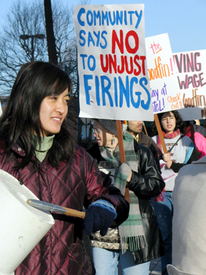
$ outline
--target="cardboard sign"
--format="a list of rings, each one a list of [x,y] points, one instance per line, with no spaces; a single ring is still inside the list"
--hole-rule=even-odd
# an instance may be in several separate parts
[[[109,119],[124,120],[144,120],[153,121],[153,115],[151,101],[149,81],[148,82],[146,63],[145,40],[144,9],[144,5],[139,4],[135,5],[76,5],[74,9],[74,19],[78,52],[79,91],[80,105],[80,117]]]
[[[174,67],[177,75],[178,85],[179,86],[181,101],[182,99],[184,109],[178,110],[183,120],[189,120],[206,118],[206,110],[205,112],[206,103],[206,50],[200,50],[198,51],[176,53],[173,54]]]
[[[146,38],[146,47],[147,63],[151,92],[153,110],[154,114],[167,111],[183,108],[182,100],[181,100],[179,87],[178,85],[177,78],[175,74],[173,60],[172,52],[168,35],[167,33],[163,34]]]

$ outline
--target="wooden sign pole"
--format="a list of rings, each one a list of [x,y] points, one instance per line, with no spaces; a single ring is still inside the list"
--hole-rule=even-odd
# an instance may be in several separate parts
[[[160,140],[163,150],[164,153],[168,153],[165,143],[163,135],[160,124],[159,119],[157,114],[154,114],[154,119],[158,133],[158,134],[160,138]]]
[[[120,160],[121,164],[125,162],[126,161],[124,148],[123,137],[122,129],[122,125],[121,121],[117,120],[116,121],[117,134],[119,146],[120,158]],[[125,190],[125,195],[124,193],[125,199],[128,202],[130,202],[129,190],[130,189],[126,187]]]

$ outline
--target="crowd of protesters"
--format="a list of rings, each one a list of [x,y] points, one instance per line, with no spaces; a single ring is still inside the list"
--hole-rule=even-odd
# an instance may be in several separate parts
[[[204,163],[202,158],[206,153],[204,144],[206,141],[204,133],[206,129],[202,126],[196,125],[194,121],[190,122],[182,120],[177,110],[158,114],[159,119],[167,151],[164,153],[155,123],[154,122],[151,129],[149,129],[150,137],[148,133],[143,121],[131,121],[123,122],[123,136],[129,133],[137,143],[149,148],[153,155],[153,159],[156,163],[156,167],[160,172],[165,183],[165,187],[159,195],[150,197],[154,209],[164,245],[164,254],[161,258],[162,269],[160,274],[183,274],[180,272],[187,272],[184,274],[190,274],[190,267],[185,265],[185,263],[188,260],[187,256],[191,257],[195,253],[186,252],[182,249],[185,253],[185,261],[180,261],[184,256],[180,257],[180,252],[178,252],[178,244],[181,237],[183,245],[184,236],[185,232],[180,234],[181,227],[180,218],[183,214],[178,211],[174,211],[174,205],[173,200],[178,201],[178,208],[181,204],[181,196],[187,201],[187,204],[182,201],[183,213],[190,210],[183,205],[192,205],[191,197],[187,198],[186,194],[192,193],[192,189],[187,191],[186,184],[186,179],[177,177],[180,169],[186,166],[190,167],[190,163],[195,163],[199,159],[198,164],[204,167]],[[178,182],[184,181],[186,185],[182,189],[185,190],[185,195],[178,192],[173,193],[176,180]],[[94,155],[100,163],[101,168],[102,154],[96,155],[97,147],[89,150],[91,154],[93,150]],[[120,251],[118,258],[121,267],[122,256]],[[139,265],[139,274],[148,274],[141,271],[141,265]],[[116,249],[105,248],[112,253]],[[134,274],[132,273],[126,273],[123,268],[121,274]],[[95,139],[99,138],[97,131],[94,135]],[[111,134],[111,127],[110,131],[103,127],[105,131]],[[92,235],[91,240],[93,246],[95,242]],[[136,193],[138,200],[142,195]],[[203,264],[201,261],[201,266],[196,270],[201,270]],[[107,274],[103,272],[99,273],[99,266],[97,274]],[[113,134],[115,130],[115,124],[113,124]],[[94,253],[94,260],[97,256],[97,253]],[[173,219],[177,221],[173,226]],[[187,241],[186,247],[190,247]],[[134,263],[130,263],[131,268]],[[191,167],[192,171],[196,168]],[[193,273],[195,274],[204,274],[203,273]],[[180,183],[178,191],[181,187]],[[200,172],[196,172],[195,175]],[[184,263],[178,266],[182,262]],[[100,265],[102,271],[102,266]]]

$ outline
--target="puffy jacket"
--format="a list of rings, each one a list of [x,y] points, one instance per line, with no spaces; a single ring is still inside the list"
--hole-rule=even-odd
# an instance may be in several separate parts
[[[58,169],[54,168],[48,163],[47,158],[41,163],[33,157],[38,164],[38,168],[32,161],[25,167],[17,171],[12,168],[15,164],[15,160],[7,161],[3,142],[0,141],[0,168],[9,173],[19,180],[26,186],[41,200],[82,211],[84,206],[86,209],[91,203],[100,198],[108,200],[114,205],[118,215],[115,221],[118,224],[124,221],[128,216],[128,204],[120,193],[118,189],[111,189],[107,186],[103,185],[103,180],[100,172],[93,158],[82,148],[77,146],[74,155],[69,163],[62,161]],[[46,235],[27,257],[17,269],[15,275],[53,275],[57,274],[65,275],[70,274],[75,275],[92,274],[92,265],[88,256],[82,239],[83,223],[82,219],[74,218],[63,215],[53,214],[55,220],[55,224]],[[19,161],[25,156],[25,152],[18,144],[14,144],[12,150],[16,156],[16,160]]]

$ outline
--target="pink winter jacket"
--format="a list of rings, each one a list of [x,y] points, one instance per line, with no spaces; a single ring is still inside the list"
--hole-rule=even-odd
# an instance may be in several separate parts
[[[206,139],[202,134],[198,132],[194,132],[194,142],[196,147],[201,154],[199,158],[199,159],[206,155]],[[185,135],[191,138],[191,131],[189,130]]]

